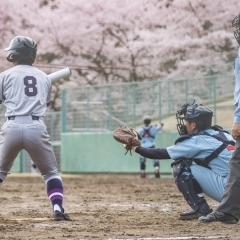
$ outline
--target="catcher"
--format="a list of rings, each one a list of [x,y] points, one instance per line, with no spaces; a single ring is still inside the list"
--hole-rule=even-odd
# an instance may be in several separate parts
[[[211,126],[212,120],[213,112],[209,109],[200,104],[193,104],[185,104],[176,112],[177,127],[180,137],[175,141],[175,145],[164,148],[145,148],[140,146],[140,140],[136,133],[132,133],[133,129],[130,130],[131,133],[127,135],[125,131],[125,138],[119,139],[117,134],[119,131],[114,131],[113,135],[116,140],[123,143],[127,151],[132,150],[144,157],[152,159],[172,159],[173,161],[171,165],[173,169],[173,174],[177,188],[182,194],[188,204],[192,209],[179,214],[179,220],[189,220],[198,219],[199,217],[208,215],[212,210],[205,199],[204,194],[217,201],[220,202],[223,196],[225,186],[227,181],[228,173],[228,164],[235,147],[235,142],[231,135],[225,131],[219,126]]]

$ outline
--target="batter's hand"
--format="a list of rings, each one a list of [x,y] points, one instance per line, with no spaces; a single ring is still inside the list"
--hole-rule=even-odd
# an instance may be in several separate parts
[[[240,136],[240,124],[234,123],[232,127],[232,137],[235,139]]]

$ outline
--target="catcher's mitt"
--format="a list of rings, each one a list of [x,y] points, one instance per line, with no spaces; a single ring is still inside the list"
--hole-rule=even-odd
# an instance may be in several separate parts
[[[143,139],[141,137],[135,129],[125,126],[118,126],[113,132],[113,138],[117,141],[124,144],[124,146],[127,151],[125,154],[126,155],[129,150],[130,152],[131,156],[132,155],[131,153],[132,147],[140,146],[141,145],[141,141],[139,140]]]

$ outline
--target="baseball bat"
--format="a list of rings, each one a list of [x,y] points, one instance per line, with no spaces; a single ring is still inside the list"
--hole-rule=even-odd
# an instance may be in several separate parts
[[[71,70],[69,68],[66,68],[62,69],[58,71],[52,73],[48,75],[48,77],[52,82],[52,83],[57,81],[63,78],[68,77],[71,75]]]

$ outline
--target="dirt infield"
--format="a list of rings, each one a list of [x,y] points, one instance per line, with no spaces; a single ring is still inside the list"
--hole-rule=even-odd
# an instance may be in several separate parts
[[[64,204],[66,212],[72,217],[73,222],[56,222],[52,220],[52,210],[45,191],[45,186],[40,176],[26,175],[22,176],[18,175],[10,174],[2,186],[0,191],[0,239],[8,240],[25,240],[29,239],[33,240],[52,239],[63,240],[98,239],[155,239],[236,239],[240,238],[240,231],[239,224],[233,225],[228,225],[221,223],[204,224],[197,221],[184,221],[178,220],[178,213],[185,210],[189,209],[181,195],[176,189],[172,178],[159,179],[140,179],[138,175],[115,175],[111,174],[99,175],[87,175],[67,176],[63,175],[63,179],[65,186],[65,193]],[[209,203],[215,209],[218,203],[210,199]]]

